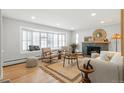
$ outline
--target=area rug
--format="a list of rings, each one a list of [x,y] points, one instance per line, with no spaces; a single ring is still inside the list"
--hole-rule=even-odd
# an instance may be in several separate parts
[[[40,68],[55,78],[61,82],[66,83],[77,83],[81,82],[81,77],[80,72],[77,67],[76,62],[72,64],[66,64],[63,68],[63,63],[62,62],[58,62],[53,64],[49,64],[45,65],[47,64],[42,64],[40,67]]]

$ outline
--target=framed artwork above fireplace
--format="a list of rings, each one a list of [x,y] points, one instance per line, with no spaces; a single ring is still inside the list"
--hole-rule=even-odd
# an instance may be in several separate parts
[[[105,30],[100,28],[101,29],[96,29],[92,34],[92,36],[88,36],[84,37],[84,42],[96,42],[94,43],[98,42],[101,43],[105,42],[109,42],[109,40],[107,38],[107,34]]]

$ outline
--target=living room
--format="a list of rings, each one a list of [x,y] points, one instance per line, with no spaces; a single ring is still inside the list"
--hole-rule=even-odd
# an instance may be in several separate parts
[[[2,57],[3,75],[2,75],[4,80],[9,82],[28,83],[34,82],[41,83],[46,82],[44,83],[67,82],[71,83],[84,82],[108,83],[111,82],[123,82],[122,77],[122,72],[122,67],[118,69],[118,68],[122,62],[121,50],[121,24],[120,20],[121,10],[117,9],[111,10],[112,9],[104,10],[83,9],[79,10],[73,9],[69,10],[69,9],[64,10],[44,9],[20,9],[22,10],[14,9],[1,9],[2,17],[2,22],[1,22],[3,30],[2,33],[2,40],[1,47]],[[59,60],[58,58],[53,62],[55,60],[51,58],[44,58],[49,62],[42,62],[43,56],[43,48],[50,48],[50,51],[54,50],[55,52],[57,49],[57,54],[59,54]],[[80,65],[84,65],[84,64],[88,66],[88,64],[92,65],[89,73],[85,70],[80,69]],[[117,63],[111,63],[108,61],[114,60],[114,55],[116,55],[116,51],[119,56],[115,60],[121,61],[119,65],[113,65]],[[98,61],[99,56],[105,58],[104,62],[102,61]],[[79,62],[78,67],[75,61],[78,57]],[[47,67],[54,69],[54,71],[52,71]],[[103,73],[104,72],[103,76],[99,73]],[[88,49],[89,45],[90,47],[89,52]],[[74,55],[74,54],[76,54],[76,59]],[[106,65],[107,61],[109,63]],[[119,74],[118,71],[121,71]],[[85,75],[88,73],[88,76]],[[66,50],[68,53],[66,54]],[[73,50],[74,45],[74,51]],[[75,53],[69,53],[73,52]],[[70,57],[71,54],[71,59]],[[94,62],[91,61],[96,61]]]

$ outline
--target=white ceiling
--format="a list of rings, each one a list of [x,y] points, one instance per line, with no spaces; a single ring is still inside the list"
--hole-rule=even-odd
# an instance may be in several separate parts
[[[74,30],[83,29],[101,27],[106,25],[110,25],[120,23],[120,10],[112,9],[113,10],[109,9],[105,10],[100,9],[94,10],[90,9],[70,9],[72,10],[68,9],[48,9],[50,10],[44,9],[19,9],[21,10],[15,9],[4,9],[3,11],[2,9],[3,16],[4,16],[16,19],[32,22],[45,25],[51,26],[64,29],[70,30]],[[91,13],[96,13],[96,16],[91,16]],[[106,23],[101,24],[100,21],[104,21]],[[35,18],[37,19],[32,19],[31,16],[37,17]]]

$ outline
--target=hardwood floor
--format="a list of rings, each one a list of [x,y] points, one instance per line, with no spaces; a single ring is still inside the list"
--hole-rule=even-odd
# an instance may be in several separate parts
[[[31,68],[27,68],[25,67],[25,63],[23,63],[21,64],[14,65],[12,66],[4,67],[3,71],[4,69],[4,79],[9,79],[11,82],[16,83],[58,83],[60,82],[45,72],[37,66],[38,67]],[[39,61],[39,65],[41,64]]]

